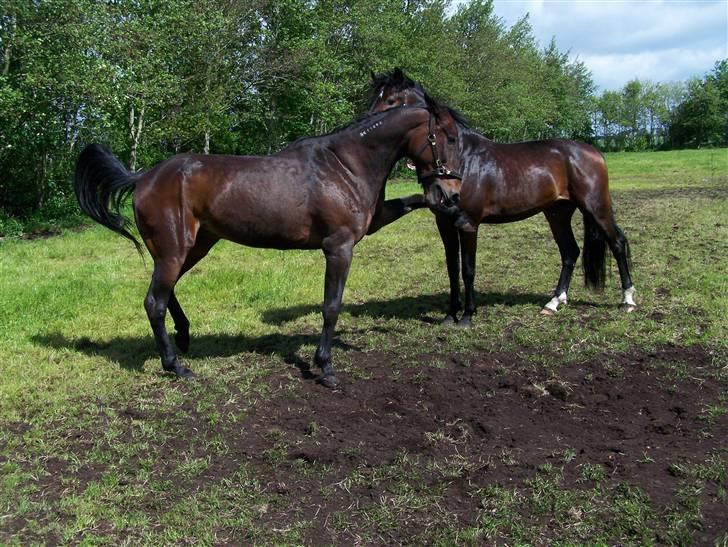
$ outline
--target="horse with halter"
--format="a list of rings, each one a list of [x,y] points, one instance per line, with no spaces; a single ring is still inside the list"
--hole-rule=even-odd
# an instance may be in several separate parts
[[[355,244],[364,237],[425,203],[422,196],[384,201],[384,189],[388,174],[400,157],[409,156],[422,173],[436,169],[435,158],[448,157],[448,144],[436,105],[419,108],[401,108],[370,114],[330,134],[298,140],[276,154],[266,157],[182,154],[165,160],[145,172],[130,173],[109,149],[97,144],[86,146],[76,164],[75,191],[82,210],[99,223],[131,240],[142,254],[141,244],[129,230],[131,222],[119,212],[124,199],[133,193],[134,216],[139,233],[155,264],[144,304],[164,370],[185,378],[194,375],[179,359],[164,325],[168,309],[175,323],[177,348],[186,353],[190,341],[189,322],[175,294],[175,284],[223,238],[247,246],[281,249],[322,249],[326,260],[322,334],[313,360],[321,369],[320,383],[332,388],[338,383],[331,361],[331,346]],[[441,147],[432,147],[427,137],[440,134]]]
[[[605,256],[607,244],[617,262],[622,288],[622,308],[630,312],[636,308],[635,291],[630,274],[630,257],[628,241],[615,220],[608,184],[607,168],[604,158],[598,150],[587,144],[569,140],[557,139],[506,144],[497,143],[470,129],[464,119],[455,110],[446,110],[440,119],[450,116],[457,130],[457,153],[451,157],[451,167],[440,171],[439,177],[423,180],[430,205],[436,212],[436,222],[445,248],[450,287],[450,303],[445,322],[455,322],[461,308],[459,278],[459,250],[462,255],[462,274],[465,290],[465,307],[458,324],[469,326],[475,311],[474,282],[478,226],[482,223],[506,223],[525,219],[540,212],[544,213],[560,252],[562,263],[561,273],[553,297],[541,310],[544,315],[553,315],[566,301],[572,274],[580,252],[571,227],[571,218],[577,207],[584,217],[584,250],[582,261],[586,286],[598,290],[603,289],[605,280]],[[421,86],[404,75],[399,68],[388,74],[372,75],[370,112],[380,112],[405,105],[423,106],[433,101]],[[455,204],[461,212],[459,218],[451,213]],[[432,196],[440,196],[434,208]]]

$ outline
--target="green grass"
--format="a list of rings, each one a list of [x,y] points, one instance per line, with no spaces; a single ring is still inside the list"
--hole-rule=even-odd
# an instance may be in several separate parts
[[[172,381],[162,372],[142,303],[149,281],[151,262],[142,263],[131,244],[101,226],[30,241],[7,238],[0,243],[0,515],[0,542],[171,543],[302,543],[312,524],[293,512],[284,528],[268,529],[266,515],[284,511],[282,499],[244,461],[202,490],[191,489],[195,479],[216,471],[216,455],[229,457],[231,438],[222,435],[185,440],[175,455],[161,452],[162,443],[174,443],[190,415],[211,430],[243,419],[253,403],[272,395],[264,379],[293,357],[310,362],[319,335],[324,263],[321,253],[250,249],[222,242],[179,285],[177,294],[192,324],[192,349],[186,361],[203,380],[189,385]],[[448,288],[442,247],[430,212],[421,210],[362,241],[355,250],[333,357],[341,376],[368,377],[351,356],[361,352],[386,351],[398,357],[393,369],[422,366],[420,356],[502,351],[517,354],[528,367],[550,370],[600,355],[672,345],[707,347],[716,358],[705,376],[728,381],[728,149],[607,155],[617,217],[632,246],[638,312],[627,316],[618,310],[620,294],[614,261],[610,260],[611,277],[603,294],[588,293],[576,275],[567,308],[548,321],[537,314],[557,281],[560,259],[544,218],[480,228],[476,283],[479,310],[473,330],[443,330],[430,324],[444,315]],[[365,508],[343,508],[328,519],[332,529],[345,530],[375,543],[388,538],[387,533],[433,508],[415,541],[445,544],[493,541],[512,543],[605,544],[612,537],[629,537],[633,543],[649,543],[656,536],[654,508],[638,489],[603,487],[603,469],[580,467],[585,486],[577,491],[564,485],[559,469],[547,468],[522,488],[496,486],[479,491],[482,509],[474,526],[462,527],[452,513],[437,505],[443,490],[418,482],[419,472],[432,463],[405,454],[391,465],[354,474],[338,485],[318,485],[333,497],[341,489],[389,480],[389,494]],[[718,456],[701,463],[674,462],[688,486],[711,481],[726,485],[725,470]],[[660,520],[664,542],[681,544],[697,510],[686,502]],[[266,459],[273,467],[285,457],[289,447],[272,431]],[[47,497],[43,486],[51,483],[51,467],[64,478],[66,494]],[[704,410],[705,424],[712,424],[726,413],[726,400]],[[389,197],[419,192],[417,184],[404,182],[388,186]],[[437,472],[450,478],[474,462],[451,461]],[[275,392],[296,399],[294,381]],[[579,466],[579,457],[566,450],[563,464]],[[306,435],[322,435],[313,415]],[[119,414],[125,407],[143,415],[140,419]],[[6,523],[15,522],[16,533],[2,532]],[[581,240],[581,220],[575,217],[574,231]],[[676,377],[693,375],[694,371],[674,369]],[[174,466],[171,474],[160,473],[159,465]],[[431,443],[449,442],[433,433]],[[505,454],[501,466],[519,455]]]

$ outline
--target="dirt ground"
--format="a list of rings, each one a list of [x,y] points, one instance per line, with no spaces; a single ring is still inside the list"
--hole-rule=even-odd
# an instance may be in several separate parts
[[[721,416],[711,435],[704,435],[706,424],[700,413],[718,400],[722,388],[715,383],[677,379],[666,375],[662,364],[679,362],[691,367],[705,367],[711,357],[699,349],[668,348],[652,353],[634,353],[613,357],[607,367],[597,361],[564,368],[550,379],[527,370],[507,354],[491,354],[447,359],[442,368],[409,369],[391,381],[391,360],[397,357],[385,354],[360,354],[358,364],[371,372],[371,380],[347,379],[341,389],[327,395],[311,381],[300,398],[267,401],[255,408],[244,428],[254,434],[243,437],[237,448],[265,471],[261,453],[271,446],[264,433],[276,427],[291,447],[288,459],[331,464],[334,475],[342,477],[363,464],[372,468],[393,463],[402,449],[436,464],[457,457],[479,464],[447,485],[443,501],[462,523],[474,520],[480,501],[469,494],[480,486],[521,484],[546,462],[557,464],[564,449],[574,449],[580,462],[603,467],[607,481],[633,484],[644,490],[658,508],[672,505],[681,478],[670,465],[679,462],[701,462],[709,452],[728,447],[728,415]],[[311,517],[379,498],[387,489],[386,482],[375,489],[339,490],[332,500],[315,495],[314,480],[305,480],[283,468],[269,487],[294,498],[306,493],[311,499]],[[704,529],[695,542],[707,541],[728,530],[728,505],[710,502],[711,492],[705,492],[702,509]],[[564,485],[579,488],[581,481],[577,466],[564,466]],[[404,527],[395,542],[408,540],[408,530]],[[318,529],[311,537],[327,538],[326,530]],[[509,465],[492,464],[503,461],[503,454],[512,455]],[[273,524],[286,515],[269,515]],[[317,434],[311,435],[312,421],[316,422]]]
[[[387,478],[381,470],[399,463],[406,453],[422,464],[418,480],[438,485],[440,507],[461,525],[474,524],[482,507],[477,490],[494,485],[519,489],[547,463],[561,469],[564,488],[585,489],[593,485],[582,476],[586,464],[602,470],[605,486],[627,483],[645,491],[657,512],[676,503],[675,494],[683,479],[673,464],[703,463],[709,454],[719,452],[724,459],[728,435],[728,414],[707,423],[704,410],[720,400],[722,385],[698,373],[711,365],[711,356],[706,349],[666,348],[648,353],[638,351],[568,366],[547,374],[515,361],[509,354],[486,354],[450,357],[423,355],[420,368],[392,369],[396,355],[384,353],[353,353],[353,368],[368,371],[366,379],[341,373],[342,387],[332,392],[317,384],[311,375],[291,365],[267,379],[273,397],[260,397],[237,424],[222,422],[216,430],[204,430],[196,416],[194,399],[185,403],[182,435],[167,441],[163,451],[173,463],[175,454],[189,449],[189,440],[194,437],[201,456],[205,440],[221,434],[230,450],[212,458],[210,466],[184,489],[203,488],[230,474],[243,462],[256,473],[265,492],[275,494],[278,504],[262,509],[260,518],[272,529],[280,529],[299,519],[315,523],[305,532],[308,543],[351,543],[358,539],[344,527],[334,528],[328,517],[347,508],[363,509],[387,494],[398,477]],[[692,536],[696,545],[708,544],[728,530],[728,506],[715,495],[719,484],[710,482],[701,494],[702,528]],[[74,471],[50,458],[41,490],[47,501],[62,496],[71,473],[80,487],[103,474],[101,467],[87,466]],[[423,530],[416,516],[385,536],[388,543],[403,543]],[[119,409],[119,416],[129,424],[161,418],[130,407]],[[84,461],[84,446],[92,446],[94,431],[77,431],[74,443]],[[344,481],[353,473],[377,475],[377,480]],[[446,477],[439,471],[460,460],[462,468]],[[159,461],[157,473],[164,474],[165,461]],[[564,460],[563,454],[571,453],[574,464]],[[294,381],[296,389],[279,389]],[[147,511],[156,511],[151,501]]]

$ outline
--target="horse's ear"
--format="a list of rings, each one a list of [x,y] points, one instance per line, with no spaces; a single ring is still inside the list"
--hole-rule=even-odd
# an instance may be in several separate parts
[[[399,80],[403,80],[404,78],[404,74],[401,68],[400,67],[396,67],[393,72],[392,74],[395,79]]]
[[[374,72],[370,68],[370,77],[372,82],[374,82],[378,79],[377,78]]]

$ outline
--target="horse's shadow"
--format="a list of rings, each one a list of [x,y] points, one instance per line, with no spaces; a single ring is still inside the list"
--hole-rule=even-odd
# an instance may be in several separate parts
[[[218,357],[228,357],[244,353],[257,353],[278,356],[286,363],[297,367],[305,379],[315,378],[309,361],[299,355],[302,346],[315,346],[319,341],[319,333],[291,334],[278,333],[255,336],[220,334],[195,335],[193,330],[189,356],[193,358]],[[93,356],[101,356],[126,370],[135,371],[141,370],[145,361],[157,357],[152,336],[122,337],[96,341],[88,337],[70,338],[61,333],[40,334],[33,337],[33,343],[56,349],[69,349]],[[407,320],[417,320],[426,324],[438,324],[444,316],[448,300],[447,293],[399,297],[386,300],[375,300],[362,303],[345,304],[344,310],[355,318],[362,317]],[[477,299],[482,315],[488,314],[488,308],[501,305],[508,306],[527,305],[538,311],[546,300],[544,294],[524,293],[478,293]],[[321,305],[300,305],[266,310],[262,315],[262,321],[267,324],[282,325],[312,313],[320,313]],[[358,350],[336,338],[333,346],[347,350]],[[595,304],[577,299],[573,304],[592,305]],[[377,331],[386,327],[376,326]]]
[[[299,355],[302,346],[318,344],[319,338],[318,334],[271,334],[254,337],[242,335],[214,334],[196,335],[193,331],[189,353],[183,355],[192,358],[229,357],[245,353],[258,353],[264,355],[277,355],[287,364],[297,367],[304,379],[313,379],[318,377],[311,371],[311,364]],[[151,359],[157,361],[158,357],[151,332],[148,336],[134,337],[130,336],[95,341],[88,337],[70,338],[60,332],[33,336],[33,343],[56,349],[70,349],[91,356],[99,356],[129,371],[141,371],[146,360]],[[335,339],[333,346],[347,350],[357,350],[357,348]]]
[[[354,317],[364,317],[409,320],[418,320],[424,323],[439,323],[443,318],[448,307],[449,296],[445,293],[406,296],[385,300],[373,300],[362,303],[344,303],[344,310]],[[487,315],[490,308],[497,306],[533,306],[536,312],[551,298],[545,294],[527,293],[476,293],[475,297],[481,316]],[[321,305],[300,305],[266,310],[262,314],[263,322],[274,325],[281,325],[312,313],[320,312]],[[591,302],[575,299],[572,303],[578,305],[595,305]]]

